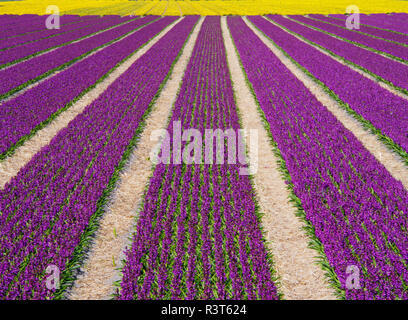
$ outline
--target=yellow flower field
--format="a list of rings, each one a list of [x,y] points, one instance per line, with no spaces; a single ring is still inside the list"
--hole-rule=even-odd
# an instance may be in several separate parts
[[[305,1],[291,0],[272,0],[268,1],[264,0],[220,1],[193,1],[187,0],[175,1],[171,0],[165,1],[149,1],[99,0],[83,1],[73,0],[58,0],[54,1],[46,0],[24,0],[22,1],[0,1],[0,14],[25,14],[29,13],[38,14],[45,14],[47,5],[57,5],[60,10],[60,14],[99,15],[113,14],[126,15],[142,15],[146,14],[163,15],[188,15],[192,14],[209,15],[227,15],[231,14],[242,15],[249,15],[273,13],[283,14],[334,13],[345,13],[346,7],[350,5],[357,5],[362,13],[408,12],[408,1],[398,0],[393,0],[389,1],[383,0],[330,0],[326,1],[322,0],[309,0]]]

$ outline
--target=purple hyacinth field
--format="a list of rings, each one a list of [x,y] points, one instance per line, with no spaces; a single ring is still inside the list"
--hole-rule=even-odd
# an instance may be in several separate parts
[[[52,21],[59,26],[50,28],[47,16],[6,14],[0,17],[0,300],[284,300],[408,300],[408,13],[385,14],[233,15],[90,15],[63,14]],[[237,309],[221,309],[229,315],[250,313],[243,304],[237,304]]]

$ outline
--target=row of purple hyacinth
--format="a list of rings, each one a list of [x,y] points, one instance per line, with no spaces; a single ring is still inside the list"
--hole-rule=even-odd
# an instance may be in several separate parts
[[[64,46],[52,51],[14,65],[4,70],[0,70],[0,76],[3,80],[0,85],[0,95],[5,94],[11,90],[39,76],[72,60],[77,58],[82,55],[92,51],[96,48],[116,39],[158,18],[155,16],[147,16],[124,24],[80,41]]]
[[[22,169],[0,192],[0,208],[3,213],[0,217],[0,298],[7,299],[28,298],[43,299],[52,297],[54,292],[46,287],[46,278],[45,271],[48,265],[56,265],[62,272],[66,267],[67,263],[73,256],[74,249],[80,244],[81,236],[98,207],[98,203],[114,171],[135,135],[148,107],[165,78],[198,17],[189,17],[184,19],[172,29],[117,79],[97,100],[92,103],[65,128]],[[168,17],[157,25],[146,27],[156,32],[160,23],[172,21],[177,18]]]
[[[360,24],[360,28],[354,32],[361,32],[378,37],[389,40],[404,44],[408,44],[408,35],[401,34],[367,26],[363,24]],[[338,26],[345,27],[345,21],[322,15],[313,14],[308,16],[322,21],[325,21]],[[361,20],[360,23],[364,23]],[[364,20],[364,18],[361,19]],[[401,24],[403,23],[398,23]]]
[[[312,29],[293,21],[277,15],[268,15],[269,18],[274,21],[307,39],[320,45],[334,53],[356,64],[361,66],[397,86],[408,90],[408,66],[359,47],[347,42],[337,39],[331,36]]]
[[[50,30],[45,27],[45,20],[44,23],[43,31],[30,33],[23,35],[11,38],[0,40],[0,50],[5,50],[12,47],[30,42],[36,41],[53,36],[58,36],[70,32],[91,26],[105,21],[110,19],[102,18],[96,18],[92,19],[88,19],[77,21],[76,23],[72,23],[68,25],[61,25],[59,29],[50,29]]]
[[[119,294],[118,299],[278,299],[261,231],[254,201],[253,189],[248,176],[239,175],[239,166],[227,164],[226,158],[224,164],[216,165],[193,165],[158,164],[150,181],[149,188],[145,196],[144,206],[139,216],[132,246],[126,253],[126,260]],[[207,17],[202,25],[173,110],[168,130],[171,138],[173,134],[173,122],[180,121],[183,129],[195,128],[203,133],[206,128],[214,128],[238,130],[240,127],[232,89],[219,17]]]
[[[407,286],[408,282],[408,194],[401,183],[393,178],[384,167],[363,146],[308,90],[281,62],[239,17],[228,17],[228,24],[249,80],[253,87],[261,108],[269,125],[270,131],[284,160],[291,179],[294,193],[300,200],[307,218],[314,227],[316,236],[322,243],[329,263],[334,269],[347,298],[352,299],[377,299],[408,298]],[[355,271],[359,272],[360,282],[347,286],[348,266],[355,266]],[[304,48],[294,43],[296,50],[304,52]],[[278,30],[269,30],[270,35],[278,34]],[[292,43],[292,38],[286,37],[286,43]],[[250,18],[259,26],[258,18]]]
[[[291,16],[292,19],[296,20],[319,29],[330,33],[340,37],[366,46],[370,48],[375,49],[381,52],[387,53],[398,58],[408,61],[408,47],[403,46],[398,44],[389,42],[362,34],[356,32],[352,30],[344,29],[338,26],[329,24],[324,22],[312,19],[302,16]]]
[[[0,67],[13,62],[38,53],[74,41],[83,37],[88,36],[99,31],[119,24],[134,18],[132,17],[110,17],[108,18],[102,18],[100,23],[96,23],[80,29],[49,38],[47,38],[19,46],[0,52]]]
[[[301,41],[279,27],[276,26],[262,17],[255,16],[249,18],[254,24],[268,36],[290,56],[323,83],[356,112],[370,122],[385,135],[389,137],[406,151],[408,151],[408,105],[406,100],[381,87],[380,85],[328,56],[312,46]]]
[[[14,98],[3,103],[0,109],[0,153],[5,152],[22,138],[30,133],[33,129],[59,110],[63,108],[85,90],[94,84],[110,70],[171,23],[175,21],[177,17],[165,17],[138,31],[84,59]],[[149,17],[147,21],[154,19]]]

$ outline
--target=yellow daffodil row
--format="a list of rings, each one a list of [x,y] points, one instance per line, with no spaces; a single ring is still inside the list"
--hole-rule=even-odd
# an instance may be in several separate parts
[[[100,15],[114,14],[123,15],[142,15],[146,14],[163,15],[189,15],[193,14],[208,15],[251,15],[273,13],[281,14],[336,13],[345,13],[348,6],[355,5],[364,13],[408,12],[408,1],[400,0],[290,0],[227,0],[223,1],[183,0],[178,1],[172,0],[155,1],[97,0],[39,0],[5,1],[0,1],[0,14],[46,14],[46,8],[50,5],[57,5],[61,14]]]

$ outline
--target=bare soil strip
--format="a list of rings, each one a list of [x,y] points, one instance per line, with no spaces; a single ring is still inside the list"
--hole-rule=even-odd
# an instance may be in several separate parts
[[[378,140],[376,136],[364,129],[360,122],[347,113],[340,105],[317,84],[282,53],[279,49],[274,46],[271,41],[264,36],[257,30],[253,27],[251,23],[245,19],[247,23],[262,40],[280,59],[285,65],[316,97],[345,127],[355,135],[369,152],[380,162],[381,162],[394,178],[402,182],[406,190],[408,190],[408,169],[401,160],[398,155],[389,150],[382,142]],[[399,92],[399,96],[406,98],[406,96]],[[394,90],[393,93],[397,94]],[[370,77],[362,73],[365,76]],[[387,89],[391,91],[388,87]]]
[[[255,187],[261,209],[264,214],[262,222],[269,248],[273,256],[274,267],[279,278],[280,286],[280,291],[286,299],[336,299],[324,275],[324,271],[315,263],[316,252],[308,247],[309,239],[302,227],[302,222],[296,216],[296,208],[289,201],[289,193],[278,169],[278,159],[273,153],[267,132],[260,117],[257,105],[247,84],[224,17],[222,17],[222,26],[227,53],[227,57],[229,65],[235,93],[237,105],[240,111],[241,118],[244,129],[258,129],[258,170],[254,177]]]
[[[113,283],[121,278],[118,269],[124,256],[124,249],[131,244],[129,237],[132,233],[135,222],[135,218],[140,210],[144,191],[152,174],[153,167],[149,157],[150,152],[158,142],[149,140],[154,130],[166,128],[168,119],[186,68],[194,47],[195,42],[203,21],[202,17],[191,35],[183,50],[182,54],[177,62],[169,79],[155,104],[149,117],[146,121],[146,125],[139,142],[131,157],[126,169],[122,172],[117,188],[108,206],[105,216],[101,219],[99,228],[95,238],[93,247],[83,268],[83,274],[79,276],[68,298],[77,300],[96,299],[109,299],[114,290]]]
[[[291,35],[295,37],[299,40],[313,47],[318,50],[322,53],[330,57],[336,61],[346,66],[355,71],[361,75],[377,83],[378,85],[387,90],[398,96],[408,100],[408,95],[407,95],[402,92],[398,90],[397,90],[388,84],[384,82],[379,80],[371,75],[360,69],[352,65],[352,63],[347,63],[345,62],[341,59],[332,55],[331,54],[315,45],[313,45],[303,39],[295,34],[291,32],[290,33]],[[279,25],[268,19],[267,19],[269,22],[280,28],[281,27]],[[299,22],[290,18],[290,17],[284,16],[285,17],[295,22]],[[287,32],[288,31],[283,28],[281,28],[283,30]],[[347,58],[343,58],[346,59],[347,61]]]
[[[146,45],[134,54],[116,69],[103,81],[95,86],[96,87],[87,93],[79,100],[64,112],[56,119],[43,129],[38,131],[33,137],[16,150],[14,154],[0,163],[0,189],[3,189],[6,183],[19,172],[24,165],[29,162],[31,158],[45,146],[49,144],[51,140],[59,131],[65,127],[91,103],[101,94],[124,72],[138,59],[166,34],[181,19],[179,19],[168,26]]]

